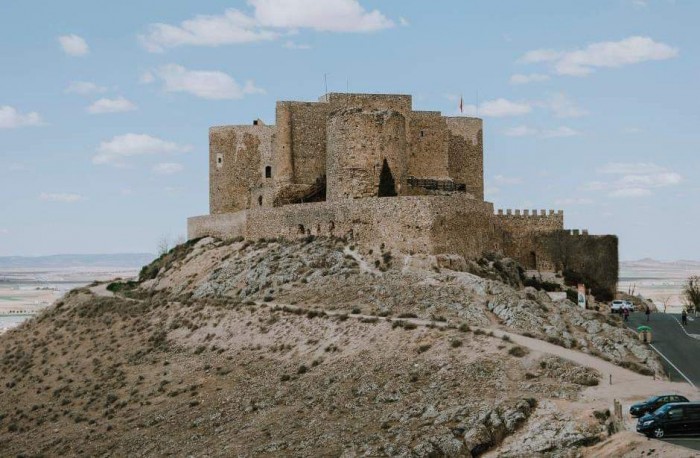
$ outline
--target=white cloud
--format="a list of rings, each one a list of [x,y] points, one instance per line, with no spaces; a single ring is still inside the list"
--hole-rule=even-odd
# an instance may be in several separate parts
[[[43,192],[39,195],[39,199],[43,201],[51,202],[72,203],[84,200],[85,199],[82,195],[73,193],[49,193]]]
[[[644,188],[622,188],[611,191],[609,195],[612,197],[620,197],[624,198],[629,197],[643,197],[648,196],[653,194],[651,190]]]
[[[575,102],[564,93],[555,93],[549,97],[549,98],[545,103],[546,107],[550,109],[555,116],[559,118],[568,118],[579,117],[587,115],[587,111],[577,106]]]
[[[629,163],[611,162],[598,169],[598,173],[607,174],[652,174],[666,172],[667,169],[656,164],[652,163],[639,162],[637,163]]]
[[[485,195],[489,197],[498,195],[500,192],[500,188],[493,186],[486,186],[485,189]]]
[[[464,114],[472,116],[497,117],[519,116],[527,114],[531,112],[532,108],[531,104],[524,102],[514,102],[503,98],[485,101],[478,106],[478,111],[476,105],[464,105]]]
[[[164,90],[168,92],[186,92],[202,98],[215,100],[232,99],[241,99],[246,95],[264,93],[263,89],[256,87],[252,81],[248,81],[242,86],[226,73],[215,71],[194,71],[178,65],[171,64],[159,68],[154,74],[164,82]]]
[[[561,199],[556,199],[554,203],[558,206],[571,206],[590,205],[594,203],[593,199],[585,198],[563,198]]]
[[[124,135],[116,136],[108,141],[101,142],[92,161],[95,164],[104,164],[116,166],[124,166],[124,160],[131,157],[146,155],[153,155],[177,153],[181,153],[191,151],[191,146],[178,144],[174,142],[166,141],[159,138],[144,134],[139,134],[129,133]]]
[[[139,36],[140,40],[146,49],[152,52],[161,52],[166,48],[185,45],[214,46],[274,40],[285,34],[292,33],[298,29],[310,29],[318,31],[343,32],[369,32],[394,27],[395,23],[377,10],[366,11],[357,0],[248,0],[248,4],[254,9],[250,14],[233,8],[227,9],[222,15],[198,15],[177,25],[158,23],[150,25],[146,34]]]
[[[553,138],[568,137],[580,135],[580,132],[564,125],[554,129],[539,129],[522,125],[507,129],[503,132],[506,136],[515,137],[536,136],[542,138]]]
[[[141,74],[139,78],[139,83],[142,84],[149,84],[155,81],[155,77],[151,71],[146,71]]]
[[[301,28],[308,28],[319,31],[346,32],[369,32],[393,27],[395,23],[376,10],[369,12],[364,9],[357,0],[325,0],[321,2],[317,0],[247,0],[255,9],[254,16],[259,24],[269,27],[294,29]]]
[[[94,114],[115,113],[132,111],[137,109],[137,106],[132,102],[122,97],[118,97],[114,99],[102,98],[96,101],[86,109],[89,113]]]
[[[509,177],[502,175],[497,175],[495,176],[494,177],[494,182],[499,185],[513,185],[520,184],[522,183],[522,179],[518,177]]]
[[[591,74],[598,68],[614,68],[649,61],[670,59],[678,56],[678,49],[663,43],[659,43],[648,37],[634,36],[615,42],[610,41],[594,43],[582,49],[570,51],[560,51],[545,49],[529,51],[518,60],[522,63],[549,63],[557,75],[584,76]]]
[[[311,46],[308,45],[303,43],[296,43],[290,40],[288,40],[281,46],[283,46],[288,49],[300,49],[298,50],[307,49],[311,49]]]
[[[404,17],[399,17],[399,24],[404,27],[406,27],[410,25],[410,21],[409,21]]]
[[[65,53],[71,56],[79,57],[88,54],[89,48],[86,42],[83,38],[79,36],[74,34],[69,34],[71,35],[59,36],[58,40],[62,48]]]
[[[24,114],[18,112],[14,107],[8,106],[0,106],[0,129],[10,129],[28,126],[36,126],[42,124],[41,116],[35,112],[31,112]]]
[[[184,168],[183,164],[175,163],[160,163],[155,165],[152,169],[154,173],[161,175],[168,175],[177,173],[181,172]]]
[[[514,85],[519,85],[532,83],[537,82],[542,82],[546,81],[550,79],[550,75],[535,73],[529,74],[515,74],[511,76],[509,82]]]
[[[306,44],[299,44],[293,41],[289,40],[284,43],[283,47],[284,47],[288,49],[300,50],[304,50],[311,49],[311,46]]]
[[[70,83],[68,87],[65,90],[66,93],[73,93],[81,95],[88,95],[98,93],[102,93],[107,91],[107,87],[100,86],[92,82],[80,81],[75,81]]]
[[[584,189],[595,191],[607,191],[610,197],[640,197],[652,195],[653,190],[677,185],[683,182],[683,178],[680,174],[653,163],[639,163],[609,163],[598,169],[598,174],[607,175],[606,181],[593,181],[585,184]]]
[[[544,130],[541,134],[542,138],[558,138],[576,136],[580,135],[580,132],[576,130],[566,126],[562,126],[555,129],[548,130]]]
[[[516,137],[533,136],[539,134],[539,130],[534,128],[523,125],[506,129],[504,132],[505,136]]]

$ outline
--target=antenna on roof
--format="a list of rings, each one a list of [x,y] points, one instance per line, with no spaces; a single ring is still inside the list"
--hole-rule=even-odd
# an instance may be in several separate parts
[[[328,101],[328,94],[327,77],[328,73],[324,73],[324,85],[325,91],[324,96],[324,100]]]

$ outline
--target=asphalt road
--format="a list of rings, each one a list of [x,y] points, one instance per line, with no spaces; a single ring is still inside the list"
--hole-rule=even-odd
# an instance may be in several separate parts
[[[635,330],[639,325],[646,325],[652,328],[652,346],[659,353],[671,380],[688,383],[700,388],[700,343],[700,339],[693,338],[687,334],[700,336],[700,317],[690,321],[686,327],[682,329],[680,314],[674,314],[652,313],[647,324],[645,313],[635,312],[630,316],[629,327]],[[700,450],[700,437],[679,437],[666,439],[664,441],[694,450]]]
[[[687,382],[700,388],[700,367],[698,363],[700,356],[700,339],[695,339],[687,334],[700,334],[700,318],[690,322],[684,330],[680,324],[680,314],[674,314],[652,313],[647,324],[645,314],[641,312],[631,314],[628,326],[634,329],[641,325],[646,325],[652,328],[652,346],[659,353],[670,376],[672,381]]]

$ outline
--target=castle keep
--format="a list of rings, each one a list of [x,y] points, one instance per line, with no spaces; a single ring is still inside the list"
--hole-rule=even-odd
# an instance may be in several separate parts
[[[251,125],[212,127],[209,132],[210,215],[188,218],[188,238],[212,236],[222,238],[295,238],[309,235],[349,237],[366,250],[382,243],[388,249],[406,253],[455,254],[474,259],[487,252],[498,252],[516,259],[527,268],[547,271],[569,269],[591,278],[605,289],[613,291],[617,280],[617,238],[613,236],[593,236],[584,232],[564,230],[563,211],[527,210],[494,210],[492,203],[484,201],[482,119],[466,117],[446,117],[435,111],[412,111],[412,96],[331,93],[314,102],[277,101],[274,127],[256,119]]]

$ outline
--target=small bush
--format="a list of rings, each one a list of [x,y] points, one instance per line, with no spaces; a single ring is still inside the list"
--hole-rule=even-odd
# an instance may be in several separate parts
[[[471,329],[468,324],[464,323],[463,323],[458,327],[459,331],[464,332],[469,332]]]
[[[511,355],[519,358],[524,356],[528,354],[529,352],[530,351],[525,348],[520,346],[514,346],[509,349],[508,353]]]
[[[504,334],[502,337],[502,340],[506,342],[510,342],[511,340],[510,336],[508,334]]]
[[[418,317],[415,313],[411,313],[410,312],[406,313],[402,313],[398,315],[398,318],[418,318]]]
[[[297,374],[305,374],[308,370],[308,368],[304,365],[300,365],[298,369],[297,370]]]
[[[422,344],[416,349],[417,353],[423,353],[430,349],[432,345],[428,344]]]
[[[462,346],[462,341],[458,339],[454,339],[450,341],[450,346],[453,348],[457,348],[461,346]]]
[[[362,312],[362,311],[359,307],[355,307],[351,309],[351,314],[361,314]]]
[[[291,377],[288,374],[284,374],[280,377],[280,381],[284,382],[289,381]]]

